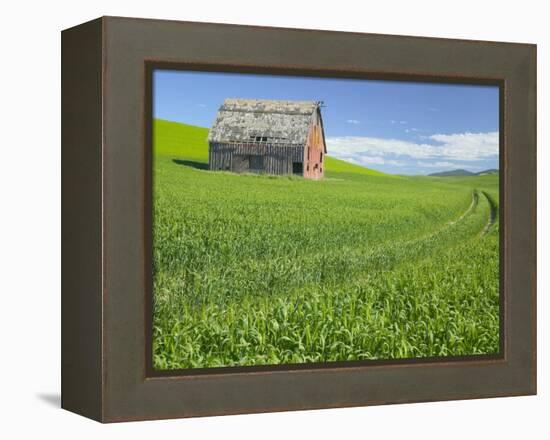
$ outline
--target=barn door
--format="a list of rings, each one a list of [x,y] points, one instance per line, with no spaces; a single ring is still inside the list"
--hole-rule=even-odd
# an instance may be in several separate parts
[[[303,175],[303,163],[301,162],[293,162],[292,165],[292,170],[293,174],[298,175]]]
[[[232,154],[231,166],[231,170],[234,172],[239,173],[248,172],[249,170],[249,159],[247,155],[238,155],[234,154],[233,156]]]
[[[250,155],[249,158],[249,166],[250,172],[256,173],[260,173],[264,171],[263,156],[257,155]]]

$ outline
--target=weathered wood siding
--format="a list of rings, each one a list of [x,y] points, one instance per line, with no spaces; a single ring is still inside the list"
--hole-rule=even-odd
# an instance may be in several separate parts
[[[237,172],[264,172],[270,174],[293,174],[293,162],[303,163],[304,155],[304,147],[297,145],[278,144],[274,145],[269,143],[210,143],[209,150],[209,170],[223,170]],[[259,169],[258,160],[263,165],[263,169]],[[252,162],[252,169],[249,167]]]

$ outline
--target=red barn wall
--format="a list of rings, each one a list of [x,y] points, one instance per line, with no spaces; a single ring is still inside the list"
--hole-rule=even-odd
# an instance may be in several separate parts
[[[304,177],[312,179],[321,179],[324,175],[324,164],[325,158],[323,137],[322,132],[322,127],[316,123],[310,126],[307,145],[304,151]]]

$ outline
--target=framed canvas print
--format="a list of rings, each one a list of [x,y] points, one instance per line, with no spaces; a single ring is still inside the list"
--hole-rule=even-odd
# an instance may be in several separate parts
[[[62,407],[104,422],[535,394],[536,390],[536,241],[536,45],[106,17],[62,31]]]

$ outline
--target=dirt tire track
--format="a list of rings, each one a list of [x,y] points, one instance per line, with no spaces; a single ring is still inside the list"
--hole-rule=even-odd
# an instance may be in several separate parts
[[[496,203],[488,193],[484,191],[481,191],[482,195],[483,194],[487,201],[490,209],[488,222],[484,228],[481,233],[482,236],[487,234],[488,233],[495,222],[498,212],[498,208]]]

